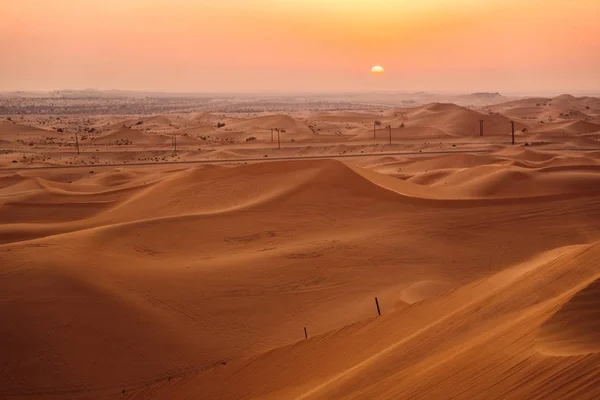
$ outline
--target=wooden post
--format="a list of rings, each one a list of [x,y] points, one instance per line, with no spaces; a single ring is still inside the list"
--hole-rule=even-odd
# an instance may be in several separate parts
[[[305,326],[304,328],[305,338],[308,338],[307,334],[307,330]]]
[[[282,148],[281,147],[280,140],[280,131],[281,130],[277,129],[278,137],[278,149]]]
[[[78,135],[76,130],[75,134],[76,140],[76,144],[77,154],[79,155],[80,153],[78,139]]]
[[[483,126],[484,120],[480,120],[479,123],[480,121],[480,136],[483,136]]]
[[[174,133],[174,150],[176,154],[177,151],[176,140],[176,136]]]
[[[271,142],[272,144],[274,139],[273,132],[273,128],[271,128]]]
[[[391,146],[392,142],[392,130],[391,125],[388,125],[389,133],[389,143]]]
[[[374,121],[374,125],[373,134],[374,132],[373,138],[375,141],[376,137],[376,124]]]
[[[515,143],[515,128],[514,121],[511,121],[512,131],[512,145],[516,144]]]
[[[376,296],[375,299],[377,310],[379,316],[381,315],[380,308],[378,301],[378,299]]]

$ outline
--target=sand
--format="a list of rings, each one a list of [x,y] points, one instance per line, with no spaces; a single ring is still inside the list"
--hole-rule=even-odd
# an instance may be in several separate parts
[[[510,145],[505,132],[515,111],[545,100],[532,99],[494,105],[500,114],[441,103],[403,109],[251,115],[202,113],[129,117],[103,116],[90,123],[80,156],[73,153],[74,120],[61,119],[67,131],[56,144],[41,141],[54,131],[34,125],[46,117],[0,124],[0,138],[15,147],[3,156],[0,172],[0,326],[0,399],[105,399],[440,399],[592,399],[600,397],[600,302],[600,152],[587,122],[577,119],[532,133],[520,133],[518,144]],[[598,116],[595,99],[562,96],[551,100],[556,107],[582,108]],[[374,117],[391,126],[395,144],[372,138]],[[281,150],[269,140],[271,126],[287,130]],[[489,136],[478,137],[479,118],[489,125]],[[181,141],[177,153],[170,149],[172,133]],[[519,120],[517,127],[535,128],[526,118]],[[16,142],[25,136],[37,144]],[[545,141],[526,141],[534,135]]]

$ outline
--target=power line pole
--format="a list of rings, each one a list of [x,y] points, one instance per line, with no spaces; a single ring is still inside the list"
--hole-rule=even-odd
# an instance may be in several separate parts
[[[391,125],[388,125],[389,135],[389,143],[391,146],[392,142],[392,129]]]
[[[515,128],[514,121],[511,121],[512,131],[512,145],[516,144],[515,143]]]
[[[271,142],[272,144],[274,139],[273,134],[273,128],[271,128]]]
[[[480,120],[479,123],[480,121],[480,136],[483,136],[483,132],[484,128],[483,129],[484,120]]]
[[[373,137],[374,141],[376,138],[376,122],[374,122]]]
[[[76,130],[75,132],[76,144],[77,154],[79,155],[80,153],[78,139],[78,134]]]
[[[278,138],[277,136],[278,142],[278,149],[282,148],[281,147],[280,140],[280,132],[279,128],[275,129],[277,130]]]

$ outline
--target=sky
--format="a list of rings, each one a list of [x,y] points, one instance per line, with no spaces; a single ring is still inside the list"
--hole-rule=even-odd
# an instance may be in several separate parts
[[[529,93],[563,93],[600,92],[600,1],[595,0],[90,0],[0,0],[0,91],[75,89],[89,88],[179,92],[295,92],[422,91]],[[384,76],[374,77],[369,73],[373,64],[385,67]]]

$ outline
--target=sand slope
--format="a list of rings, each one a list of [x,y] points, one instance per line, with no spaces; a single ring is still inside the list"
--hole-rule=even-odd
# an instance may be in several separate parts
[[[576,293],[572,299],[567,302],[548,320],[540,328],[536,341],[538,351],[544,354],[556,356],[558,355],[565,356],[583,355],[595,353],[600,353],[600,280],[597,279],[587,287]]]

